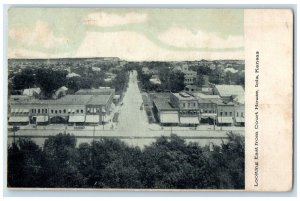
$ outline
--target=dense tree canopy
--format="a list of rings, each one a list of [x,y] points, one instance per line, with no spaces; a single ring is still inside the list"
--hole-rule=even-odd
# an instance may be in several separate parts
[[[36,70],[36,82],[37,86],[39,86],[44,94],[45,97],[48,98],[52,96],[52,95],[57,89],[66,84],[66,79],[67,71],[61,70],[54,70],[56,71],[46,68],[40,68]]]
[[[45,141],[43,148],[38,147],[34,142],[28,139],[20,139],[17,143],[13,143],[8,150],[8,186],[13,187],[48,187],[79,188],[171,188],[190,189],[194,188],[207,189],[244,189],[244,137],[229,133],[229,141],[219,146],[214,146],[214,150],[210,150],[208,146],[202,147],[195,143],[191,143],[187,144],[183,139],[175,135],[171,135],[171,137],[161,137],[155,142],[141,150],[139,147],[130,147],[120,140],[113,138],[107,138],[96,140],[91,143],[82,143],[77,146],[76,138],[68,134],[59,134],[50,138]]]
[[[32,69],[28,68],[26,69],[24,69],[21,73],[17,74],[13,77],[13,82],[14,90],[19,90],[27,88],[30,88],[34,86],[36,82],[35,81],[34,71]]]

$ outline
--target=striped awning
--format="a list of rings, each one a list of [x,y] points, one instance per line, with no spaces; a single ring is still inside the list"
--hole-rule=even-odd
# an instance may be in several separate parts
[[[160,122],[163,123],[179,123],[178,114],[179,113],[161,113],[160,116]]]
[[[217,114],[215,113],[201,113],[201,118],[216,118]]]
[[[29,113],[29,109],[23,109],[23,111],[21,112],[25,113]]]
[[[199,120],[198,117],[180,117],[180,123],[183,124],[199,124]]]
[[[29,117],[23,116],[14,116],[10,117],[8,122],[11,123],[24,123],[29,122]]]
[[[86,117],[85,122],[88,123],[99,123],[99,118],[100,120],[99,115],[86,115]]]
[[[238,123],[245,123],[245,118],[243,117],[235,117],[235,121]]]
[[[85,116],[81,115],[73,115],[69,117],[69,121],[67,122],[72,123],[80,123],[85,122]]]
[[[223,123],[232,124],[233,122],[233,121],[232,117],[218,117],[218,123]]]
[[[40,123],[47,122],[48,122],[48,116],[37,116],[36,122]]]

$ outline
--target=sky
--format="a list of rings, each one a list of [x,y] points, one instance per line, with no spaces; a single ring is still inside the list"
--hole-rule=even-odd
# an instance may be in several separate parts
[[[147,61],[151,60],[164,61],[197,60],[206,59],[210,60],[221,59],[244,59],[244,31],[243,18],[244,14],[242,9],[148,9],[136,8],[132,9],[110,8],[10,8],[8,15],[8,47],[7,52],[8,58],[55,58],[78,57],[116,57],[130,61]]]

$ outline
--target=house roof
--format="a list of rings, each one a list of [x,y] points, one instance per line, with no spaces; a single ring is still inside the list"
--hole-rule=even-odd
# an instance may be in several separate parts
[[[32,96],[34,93],[39,94],[41,93],[41,89],[39,88],[30,88],[28,89],[24,89],[23,94],[23,95]]]
[[[66,76],[67,78],[76,77],[80,77],[80,75],[75,73],[71,73]]]
[[[237,96],[241,95],[239,96],[244,96],[244,88],[243,90],[242,86],[238,85],[215,85],[216,88],[218,92],[221,97],[224,96],[230,96],[234,95]]]

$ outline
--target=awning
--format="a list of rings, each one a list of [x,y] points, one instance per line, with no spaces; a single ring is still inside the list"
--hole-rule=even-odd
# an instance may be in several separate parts
[[[29,122],[29,117],[21,116],[23,117],[19,116],[14,116],[10,117],[8,122],[11,123],[24,123]]]
[[[245,123],[245,118],[243,117],[235,117],[235,121],[238,123]]]
[[[85,122],[85,116],[81,115],[74,115],[69,117],[69,121],[67,122],[72,123],[78,123]]]
[[[180,117],[180,123],[183,124],[199,124],[199,120],[198,117]]]
[[[202,113],[201,116],[201,118],[216,118],[217,114],[215,113]]]
[[[178,113],[161,113],[160,116],[160,122],[163,123],[179,123],[178,117]]]
[[[40,123],[44,122],[48,122],[48,116],[37,116],[36,122]]]
[[[232,117],[218,117],[218,123],[222,123],[231,124],[233,123],[233,121]]]
[[[86,117],[85,122],[88,123],[99,123],[99,115],[86,115]]]
[[[23,109],[23,111],[21,112],[25,113],[29,113],[29,109]]]

